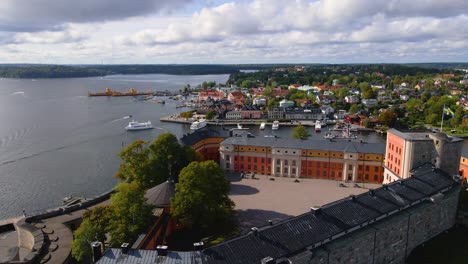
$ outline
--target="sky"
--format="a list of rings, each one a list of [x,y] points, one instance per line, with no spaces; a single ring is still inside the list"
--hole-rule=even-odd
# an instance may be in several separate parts
[[[0,0],[0,63],[85,64],[224,64],[251,63],[382,63],[429,62],[468,62],[468,0],[244,0],[238,1],[218,0],[40,0]]]

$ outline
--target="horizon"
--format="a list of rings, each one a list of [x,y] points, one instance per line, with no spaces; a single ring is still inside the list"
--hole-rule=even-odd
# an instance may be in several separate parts
[[[387,64],[426,63],[468,63],[468,2],[461,0],[436,1],[432,0],[418,0],[404,3],[399,0],[380,1],[366,0],[343,1],[333,0],[299,0],[295,1],[277,0],[201,0],[197,1],[185,0],[144,0],[136,2],[129,0],[113,0],[68,2],[64,4],[62,0],[4,0],[0,6],[0,63],[18,64],[89,65],[154,64],[306,64]]]

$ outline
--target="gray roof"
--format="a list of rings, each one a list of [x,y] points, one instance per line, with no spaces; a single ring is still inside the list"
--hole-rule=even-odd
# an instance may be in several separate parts
[[[230,136],[230,135],[229,131],[223,130],[215,130],[207,128],[208,129],[205,129],[197,130],[193,132],[188,134],[184,134],[182,138],[180,138],[180,142],[181,141],[183,145],[190,146],[204,139],[216,137],[226,138]]]
[[[432,140],[432,138],[428,135],[430,135],[441,140],[443,140],[451,142],[455,142],[462,141],[463,139],[455,137],[449,136],[447,136],[447,134],[439,132],[435,133],[423,132],[402,132],[393,128],[387,131],[390,132],[404,139],[412,141],[421,141]]]
[[[372,143],[343,140],[337,140],[333,141],[327,140],[307,140],[278,138],[260,137],[253,138],[241,137],[230,137],[223,141],[221,145],[229,144],[236,145],[245,145],[265,147],[292,148],[303,149],[320,150],[335,151],[353,153],[360,153],[385,154],[385,143]]]
[[[155,206],[156,207],[162,207],[160,208],[168,207],[170,206],[170,202],[171,198],[173,198],[175,194],[175,185],[174,181],[167,181],[147,190],[145,194],[145,198],[147,199],[147,203]]]
[[[129,256],[121,258],[119,249],[109,249],[97,263],[101,264],[134,263],[196,263],[219,264],[224,263],[237,264],[259,263],[263,258],[268,257],[278,259],[296,254],[312,246],[320,245],[336,239],[336,235],[348,233],[350,229],[358,227],[364,224],[369,224],[404,210],[428,201],[427,197],[450,190],[456,183],[447,175],[437,169],[433,169],[431,164],[425,164],[412,171],[413,177],[392,183],[359,195],[342,199],[326,205],[320,208],[286,220],[271,226],[260,227],[257,234],[250,233],[208,248],[201,251],[183,252],[170,252],[167,257],[160,257],[160,262],[156,262],[157,255],[156,251],[144,250],[130,250]]]

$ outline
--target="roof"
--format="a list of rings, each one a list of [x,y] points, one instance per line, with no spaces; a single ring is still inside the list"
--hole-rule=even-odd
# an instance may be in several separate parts
[[[415,141],[417,141],[432,140],[431,136],[441,140],[452,142],[464,141],[463,140],[463,139],[455,137],[447,136],[447,134],[438,132],[439,133],[418,132],[402,132],[393,128],[387,131],[398,136],[406,140]]]
[[[425,164],[412,171],[413,177],[392,183],[359,195],[339,200],[298,216],[286,220],[274,225],[261,227],[258,230],[200,251],[184,252],[169,252],[167,257],[161,257],[160,263],[201,263],[214,264],[223,263],[238,264],[261,263],[262,258],[269,257],[276,259],[290,256],[301,252],[312,246],[313,247],[328,243],[349,232],[353,229],[357,229],[408,209],[425,202],[434,195],[450,190],[456,183],[447,175],[437,169],[433,169],[431,164]],[[102,264],[127,263],[156,263],[156,251],[140,250],[130,250],[129,256],[122,258],[119,249],[108,249],[97,263]]]
[[[204,129],[202,130],[197,130],[191,133],[187,134],[184,135],[180,140],[182,144],[187,146],[191,146],[202,140],[209,138],[219,137],[222,138],[226,138],[230,136],[228,131],[220,130]]]
[[[310,150],[323,150],[344,152],[357,153],[385,154],[385,143],[374,143],[360,142],[341,140],[334,141],[322,140],[309,140],[273,138],[258,137],[254,138],[240,137],[230,137],[223,141],[221,145],[229,144],[236,145],[265,146],[281,148],[312,149]]]
[[[174,181],[170,180],[169,180],[165,182],[147,190],[145,193],[145,198],[147,199],[147,203],[153,205],[157,207],[169,207],[170,205],[170,200],[174,197],[175,193],[175,185]]]

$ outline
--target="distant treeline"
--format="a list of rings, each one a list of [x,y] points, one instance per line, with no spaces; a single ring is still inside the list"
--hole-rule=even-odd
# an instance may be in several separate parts
[[[115,74],[163,74],[186,75],[223,74],[238,74],[242,70],[268,70],[280,67],[305,66],[310,67],[309,72],[317,71],[317,73],[337,67],[342,68],[347,65],[342,64],[338,65],[324,64],[257,64],[205,65],[198,64],[188,65],[90,65],[76,65],[72,66],[62,65],[13,64],[0,64],[0,77],[7,78],[65,78],[101,76]],[[396,64],[347,64],[351,69],[368,71],[373,70],[382,72],[386,74],[412,74],[417,72],[428,73],[434,73],[434,69],[429,68],[443,69],[468,67],[468,64],[458,63],[455,64],[433,63],[431,64],[412,64],[407,66]]]

